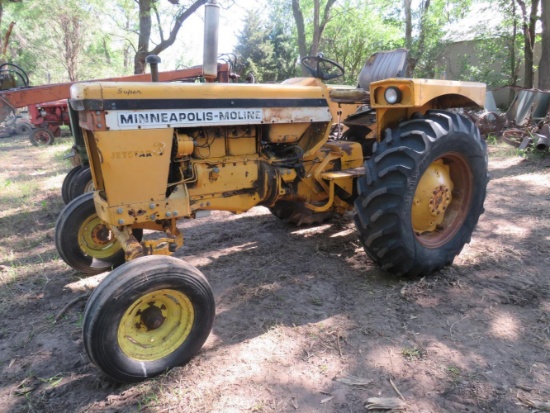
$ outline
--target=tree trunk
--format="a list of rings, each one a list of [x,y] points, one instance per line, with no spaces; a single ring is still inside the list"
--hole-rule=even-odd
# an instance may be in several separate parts
[[[530,42],[526,36],[524,42],[524,50],[525,68],[525,72],[524,87],[529,89],[533,87],[533,66],[534,60],[533,55],[533,51],[530,46]]]
[[[64,49],[67,68],[68,75],[71,82],[78,81],[78,59],[80,52],[79,47],[81,43],[80,28],[80,23],[75,15],[70,17],[61,17],[61,24],[63,28],[65,36],[64,39]]]
[[[161,35],[161,41],[150,51],[149,46],[151,36],[152,20],[151,16],[153,0],[139,0],[140,29],[138,43],[138,48],[134,60],[134,74],[144,73],[146,64],[145,61],[146,56],[150,54],[159,54],[172,45],[175,41],[178,33],[184,21],[196,11],[201,6],[205,4],[207,0],[196,0],[188,8],[182,7],[177,13],[169,35],[165,40]],[[175,1],[170,0],[173,5]]]
[[[298,43],[300,58],[307,56],[307,52],[305,34],[305,27],[303,15],[299,2],[299,0],[292,0],[292,8],[297,28]],[[301,65],[302,76],[306,76],[310,73]]]
[[[315,0],[315,11],[314,9],[315,16],[314,37],[312,42],[312,46],[310,51],[310,55],[317,55],[319,48],[323,32],[327,24],[330,19],[330,11],[336,0],[327,0],[321,21],[319,17],[320,13],[320,7],[319,0]]]
[[[550,0],[541,0],[542,12],[542,53],[539,65],[539,76],[538,85],[539,89],[550,90]]]
[[[149,45],[151,34],[151,29],[152,25],[151,18],[151,0],[139,0],[139,27],[138,48],[134,60],[134,74],[145,73],[145,59],[148,54]]]
[[[106,61],[108,65],[111,65],[111,58],[106,41],[105,36],[103,39],[103,45],[105,57]]]
[[[313,29],[313,35],[309,55],[315,56],[318,52],[320,39],[320,1],[318,0],[313,1],[314,6]]]
[[[6,58],[7,48],[8,50],[9,41],[13,28],[16,23],[15,22],[11,22],[4,36],[4,41],[3,41],[1,54],[2,58]]]
[[[520,64],[520,59],[516,57],[517,53],[516,49],[517,27],[517,9],[515,0],[511,0],[513,26],[512,31],[512,35],[509,40],[510,60],[510,86],[517,86],[518,74],[518,68]],[[508,102],[512,101],[515,93],[514,88],[510,88],[509,91]]]
[[[301,58],[310,55],[315,56],[319,51],[319,46],[321,42],[322,34],[330,18],[330,11],[336,0],[327,0],[324,9],[323,15],[321,18],[321,7],[320,0],[314,0],[314,6],[313,35],[309,53],[306,44],[305,25],[302,11],[300,5],[299,0],[292,0],[292,8],[297,28],[299,53]],[[301,69],[304,76],[308,76],[309,72],[302,65]]]
[[[407,66],[407,77],[413,78],[414,69],[416,65],[416,59],[414,59],[411,52],[412,46],[412,13],[411,8],[412,0],[404,0],[403,2],[405,17],[405,47],[409,52]]]
[[[405,47],[409,50],[411,49],[412,45],[412,17],[411,6],[412,0],[404,0],[405,24]]]
[[[539,2],[539,0],[532,0],[529,14],[528,16],[526,4],[524,0],[517,0],[517,2],[520,7],[522,12],[523,24],[524,46],[525,68],[525,77],[524,86],[527,88],[533,88],[534,78],[534,47],[536,39],[536,35],[535,31],[538,18],[537,14]]]
[[[426,35],[425,31],[431,0],[425,0],[422,4],[420,14],[421,12],[418,39],[413,51],[412,24],[411,0],[404,0],[405,16],[405,43],[406,47],[409,51],[407,69],[407,77],[413,77],[415,69],[424,52]]]

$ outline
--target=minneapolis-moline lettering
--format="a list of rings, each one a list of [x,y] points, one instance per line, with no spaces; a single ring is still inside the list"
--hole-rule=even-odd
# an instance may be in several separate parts
[[[121,125],[128,124],[134,125],[147,124],[175,123],[196,122],[194,121],[202,122],[213,121],[213,114],[210,112],[194,112],[186,113],[182,112],[178,113],[170,113],[164,112],[162,113],[143,113],[121,114],[119,118]]]
[[[208,111],[178,112],[122,113],[119,114],[119,125],[144,125],[179,124],[203,122],[205,123],[212,122],[237,121],[262,121],[262,109],[255,109],[253,110],[230,110]]]
[[[244,110],[242,111],[227,111],[219,113],[219,121],[228,120],[262,120],[262,112],[259,110]]]

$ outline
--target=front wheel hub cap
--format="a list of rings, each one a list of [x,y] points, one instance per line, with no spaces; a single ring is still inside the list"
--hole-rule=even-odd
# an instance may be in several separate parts
[[[189,297],[181,291],[170,289],[164,289],[146,293],[129,306],[120,320],[117,333],[118,343],[123,353],[130,358],[143,361],[152,361],[161,359],[168,356],[178,349],[189,336],[195,320],[195,314],[194,307]]]
[[[446,210],[452,201],[452,193],[454,186],[450,176],[450,171],[449,166],[444,164],[441,159],[432,163],[423,174],[418,184],[413,200],[411,215],[412,226],[416,234],[435,231],[439,225],[443,222]]]

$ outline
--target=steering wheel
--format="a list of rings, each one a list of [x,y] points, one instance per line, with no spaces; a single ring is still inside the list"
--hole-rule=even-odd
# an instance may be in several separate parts
[[[301,59],[301,64],[310,72],[313,77],[320,79],[324,81],[334,79],[343,76],[345,72],[344,68],[340,65],[334,61],[329,59],[324,58],[322,53],[320,53],[316,56],[306,56]]]
[[[18,77],[22,82],[24,87],[28,87],[29,85],[29,79],[26,73],[23,69],[16,65],[11,63],[5,63],[1,65],[0,66],[0,74],[6,74],[10,75],[12,74]]]

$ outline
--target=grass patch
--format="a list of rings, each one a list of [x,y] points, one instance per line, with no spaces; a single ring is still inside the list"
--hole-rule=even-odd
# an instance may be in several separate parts
[[[489,146],[489,157],[519,157],[534,161],[539,161],[545,159],[550,158],[550,150],[547,149],[543,151],[536,150],[533,146],[529,146],[526,150],[521,150],[499,140],[499,138],[493,135],[489,135],[487,142]]]
[[[423,350],[415,347],[404,347],[401,352],[401,353],[406,360],[411,361],[416,361],[425,358],[426,354],[427,353]]]
[[[43,288],[48,274],[57,273],[62,267],[53,240],[53,230],[56,219],[63,206],[60,191],[60,187],[69,165],[68,161],[63,159],[73,143],[71,139],[61,139],[52,147],[34,147],[26,140],[20,137],[1,139],[0,144],[0,163],[2,167],[0,175],[0,310],[5,310],[11,305],[25,305],[27,296],[31,297]],[[24,151],[25,157],[20,156]]]
[[[459,382],[462,378],[462,372],[460,368],[453,365],[449,365],[446,369],[446,372],[448,376],[453,383],[455,383]]]

